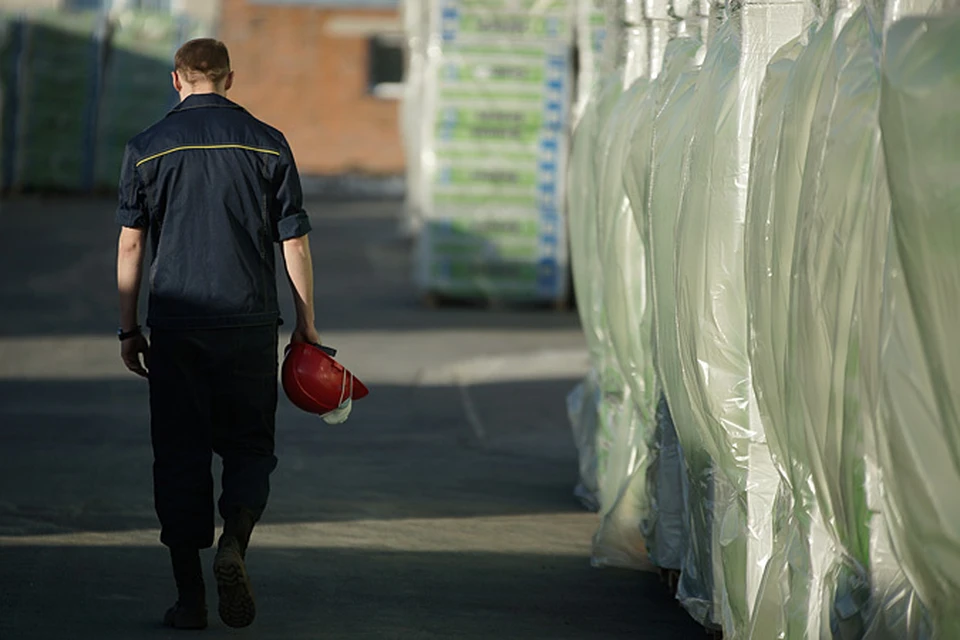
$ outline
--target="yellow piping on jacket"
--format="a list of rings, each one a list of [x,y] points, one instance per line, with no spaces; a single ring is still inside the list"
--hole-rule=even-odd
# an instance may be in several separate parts
[[[280,152],[275,150],[258,148],[239,144],[221,144],[217,145],[195,145],[175,147],[152,155],[142,159],[135,164],[138,167],[147,162],[171,153],[188,150],[232,149],[240,149],[254,152],[280,156]]]

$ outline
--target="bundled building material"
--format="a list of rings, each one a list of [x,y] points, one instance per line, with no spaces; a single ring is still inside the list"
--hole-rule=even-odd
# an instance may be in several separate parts
[[[400,3],[407,46],[406,53],[403,98],[400,105],[400,132],[404,147],[406,180],[404,215],[401,225],[401,232],[406,235],[415,235],[422,224],[424,185],[421,175],[424,166],[423,145],[425,138],[423,111],[424,80],[426,75],[429,17],[427,0],[405,0]]]
[[[601,522],[594,540],[594,561],[599,564],[629,567],[641,567],[647,559],[640,527],[649,514],[646,486],[647,442],[653,429],[656,398],[652,367],[648,297],[646,293],[646,266],[639,234],[633,222],[622,181],[626,151],[639,115],[651,112],[650,83],[647,77],[639,77],[620,96],[601,134],[598,152],[603,160],[598,181],[598,196],[593,223],[596,227],[596,263],[594,274],[603,276],[592,283],[595,318],[606,328],[600,380],[604,392],[602,412],[620,418],[601,423],[600,442],[609,452],[606,468],[602,470]]]
[[[870,224],[888,218],[888,208],[877,118],[880,86],[876,63],[879,40],[871,31],[869,10],[861,7],[839,31],[826,67],[814,112],[796,222],[785,373],[793,382],[786,396],[787,429],[802,435],[799,452],[808,470],[822,521],[829,536],[829,550],[813,556],[823,560],[823,602],[828,603],[823,622],[839,637],[859,637],[864,630],[870,593],[870,512],[868,508],[863,421],[861,416],[859,370],[860,349],[859,314],[860,267]]]
[[[578,448],[581,476],[575,492],[585,504],[599,510],[599,471],[601,452],[598,448],[598,436],[603,420],[612,416],[607,412],[601,417],[604,399],[600,373],[604,369],[607,356],[607,332],[596,312],[595,298],[600,292],[593,284],[598,265],[596,212],[598,170],[596,161],[601,125],[607,119],[622,90],[622,82],[614,76],[607,76],[588,101],[573,136],[567,198],[567,216],[573,283],[581,325],[584,331],[592,369],[586,379],[572,391],[568,399],[568,407],[571,411],[571,425]]]
[[[960,314],[960,269],[956,241],[960,234],[957,215],[960,197],[955,177],[960,169],[960,152],[956,143],[960,130],[960,58],[957,54],[960,17],[950,13],[933,17],[907,17],[889,27],[884,52],[879,116],[892,209],[892,257],[886,264],[886,316],[889,333],[882,337],[880,412],[877,440],[884,483],[885,507],[893,545],[912,584],[929,613],[934,638],[960,637],[960,573],[960,523],[956,488],[960,483],[960,445],[957,403],[960,396],[960,352],[951,328]]]
[[[779,48],[801,32],[804,14],[803,4],[749,4],[727,6],[727,19],[709,44],[694,96],[697,122],[689,151],[691,179],[685,184],[677,227],[676,265],[677,313],[681,365],[685,388],[706,449],[719,471],[714,476],[715,580],[725,635],[742,638],[747,632],[764,567],[771,550],[771,517],[777,481],[753,395],[747,345],[747,312],[743,265],[743,235],[751,144],[758,92],[767,64]]]
[[[578,0],[576,4],[576,40],[578,56],[577,64],[576,95],[572,116],[572,125],[576,127],[604,71],[602,67],[604,46],[607,40],[607,30],[603,0]]]
[[[3,120],[2,186],[4,190],[85,191],[116,188],[125,142],[164,115],[178,100],[169,83],[172,56],[181,42],[209,31],[205,26],[168,13],[123,10],[115,13],[88,11],[35,11],[20,15],[3,15],[5,42],[2,55]]]
[[[611,335],[623,370],[627,372],[644,429],[647,446],[647,516],[643,529],[651,562],[663,569],[680,570],[682,566],[683,499],[680,489],[680,450],[669,407],[656,375],[656,325],[653,276],[651,219],[651,184],[657,159],[652,155],[655,120],[683,76],[694,68],[696,55],[701,45],[698,39],[683,37],[671,41],[664,52],[651,48],[651,74],[657,74],[642,101],[632,109],[631,123],[624,132],[626,144],[621,183],[629,205],[619,210],[600,250],[605,259],[607,277],[604,282],[605,302],[612,319],[619,309],[619,323],[611,323]],[[668,38],[656,36],[661,31],[678,31],[680,26],[659,18],[650,20],[651,44],[666,43]],[[659,60],[665,60],[662,70],[658,66]]]
[[[97,12],[60,13],[51,11],[19,16],[5,16],[8,43],[3,52],[4,82],[4,172],[4,190],[82,190],[87,180],[87,168],[92,166],[93,137],[91,133],[97,107],[98,79],[101,71],[100,56],[103,39],[102,18]]]
[[[673,89],[667,93],[654,121],[651,156],[657,160],[651,163],[649,182],[649,225],[652,296],[655,310],[655,362],[659,381],[664,393],[683,457],[682,491],[684,524],[682,546],[681,574],[677,590],[677,598],[694,619],[707,626],[719,626],[719,615],[714,605],[713,554],[713,462],[707,454],[683,383],[676,322],[675,269],[676,224],[683,185],[689,180],[688,147],[695,123],[693,107],[698,68],[692,65],[679,76]],[[633,153],[645,153],[635,147]]]
[[[786,366],[790,304],[791,270],[796,239],[797,215],[812,121],[834,38],[850,14],[844,9],[822,16],[799,40],[786,44],[768,68],[768,88],[760,104],[754,147],[746,223],[745,249],[750,335],[750,357],[753,370],[753,383],[764,428],[781,483],[774,511],[774,550],[765,570],[764,585],[757,608],[771,613],[754,616],[754,634],[776,633],[787,638],[802,638],[820,635],[823,562],[829,543],[812,486],[811,473],[803,431],[789,428],[787,397],[792,388]]]
[[[562,302],[567,295],[567,256],[563,206],[567,157],[567,123],[571,99],[571,50],[573,11],[569,4],[560,0],[429,0],[430,29],[422,117],[429,124],[422,147],[423,228],[419,238],[417,281],[423,293],[460,297]]]

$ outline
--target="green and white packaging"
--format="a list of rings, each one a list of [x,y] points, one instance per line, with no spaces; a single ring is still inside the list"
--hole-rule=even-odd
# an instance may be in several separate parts
[[[566,2],[525,0],[429,0],[429,42],[421,117],[427,122],[422,150],[422,229],[419,246],[417,280],[424,292],[454,296],[559,301],[567,296],[567,257],[563,202],[571,94],[570,47],[574,14]]]

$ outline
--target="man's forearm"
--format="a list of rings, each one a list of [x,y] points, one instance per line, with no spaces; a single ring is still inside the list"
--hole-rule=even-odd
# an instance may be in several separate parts
[[[121,230],[118,246],[117,274],[120,314],[120,328],[125,331],[131,330],[138,325],[138,306],[144,251],[144,230],[125,228]]]
[[[297,327],[302,328],[313,328],[315,323],[314,302],[314,289],[312,259],[307,235],[283,241],[283,251],[287,274],[294,300],[297,318]]]

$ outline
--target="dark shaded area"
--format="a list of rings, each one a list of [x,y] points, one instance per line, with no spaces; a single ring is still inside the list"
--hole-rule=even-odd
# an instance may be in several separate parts
[[[272,494],[265,521],[271,523],[347,521],[365,519],[448,518],[582,511],[570,491],[576,480],[573,445],[565,422],[563,396],[575,381],[561,380],[477,386],[470,392],[489,431],[485,440],[478,440],[467,423],[459,388],[374,385],[370,396],[357,404],[346,427],[336,428],[296,409],[281,395],[278,417],[277,455],[280,463],[272,478]],[[0,381],[0,421],[4,426],[4,447],[0,448],[0,485],[5,488],[0,508],[0,534],[14,529],[19,535],[77,531],[119,531],[157,527],[153,504],[147,386],[133,376],[129,381]]]
[[[315,548],[303,549],[251,549],[249,564],[259,596],[259,614],[254,626],[239,632],[225,628],[211,610],[211,626],[202,637],[381,639],[444,639],[487,640],[491,638],[566,640],[619,638],[678,639],[703,637],[703,630],[684,616],[654,574],[594,570],[580,558],[521,554],[391,552]],[[33,569],[68,565],[75,568],[76,579],[66,581],[44,572],[25,585],[0,584],[0,636],[24,640],[68,637],[77,639],[180,638],[186,634],[165,630],[155,622],[173,596],[165,555],[161,549],[80,547],[64,548],[28,547],[0,549],[0,561],[7,575],[30,575]],[[54,603],[70,603],[70,611],[54,615],[37,591]],[[208,566],[213,555],[207,552],[208,602],[215,597]],[[96,589],[89,588],[92,577],[98,576]]]
[[[402,37],[388,37],[381,35],[375,35],[368,40],[368,74],[369,81],[368,88],[372,93],[376,86],[385,83],[398,84],[404,81],[404,43]]]

